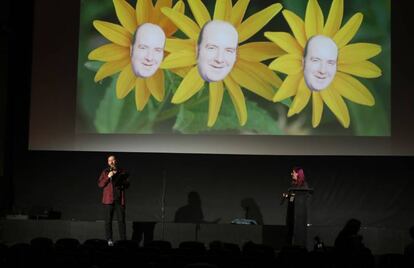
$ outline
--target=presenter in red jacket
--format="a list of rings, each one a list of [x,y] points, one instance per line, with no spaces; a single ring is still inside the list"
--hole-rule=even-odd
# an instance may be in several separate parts
[[[129,174],[122,168],[118,167],[116,158],[114,155],[110,155],[107,160],[108,165],[109,166],[102,171],[98,181],[98,186],[103,189],[102,203],[104,207],[105,221],[105,235],[109,245],[113,246],[112,227],[112,223],[114,212],[116,213],[118,222],[119,236],[121,240],[126,240],[125,207],[125,191],[129,186]]]

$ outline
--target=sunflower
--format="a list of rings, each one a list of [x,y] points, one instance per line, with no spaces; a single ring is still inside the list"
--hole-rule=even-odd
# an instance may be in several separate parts
[[[266,32],[265,36],[287,52],[287,54],[277,58],[270,64],[269,68],[287,75],[278,91],[274,96],[273,101],[277,102],[295,96],[288,112],[288,117],[300,113],[308,103],[312,94],[312,126],[316,127],[320,124],[324,102],[344,127],[348,128],[350,124],[350,117],[348,108],[343,98],[362,105],[371,106],[375,105],[375,99],[368,89],[354,76],[365,78],[376,78],[381,76],[381,68],[367,60],[381,53],[381,47],[375,44],[367,43],[357,43],[349,44],[358,31],[363,20],[363,14],[356,13],[341,27],[343,16],[344,0],[333,0],[327,20],[324,23],[324,17],[317,0],[309,0],[307,5],[305,19],[304,21],[291,11],[285,9],[282,13],[294,35],[284,32]],[[306,65],[305,54],[313,38],[318,38],[336,46],[337,57],[329,68],[334,68],[335,72],[329,85],[324,88],[314,89],[306,79]],[[321,74],[317,79],[326,79],[325,74]]]
[[[240,45],[255,34],[267,24],[282,8],[281,4],[273,4],[243,21],[243,19],[250,0],[240,0],[233,6],[231,0],[216,0],[213,18],[211,18],[208,10],[201,0],[189,0],[188,4],[196,21],[170,8],[162,8],[162,11],[189,39],[167,39],[166,50],[170,53],[161,65],[163,69],[184,68],[189,68],[173,96],[172,103],[179,104],[186,101],[203,88],[205,82],[209,83],[209,90],[208,127],[212,127],[216,121],[220,110],[225,89],[227,90],[235,109],[240,125],[244,125],[247,120],[247,112],[244,94],[240,87],[245,88],[258,95],[268,100],[272,100],[274,93],[274,88],[281,85],[282,80],[261,61],[273,58],[286,53],[272,42],[252,42]],[[197,64],[199,35],[204,26],[214,21],[223,24],[228,24],[233,30],[237,31],[235,58],[234,64],[229,72],[223,79],[216,81],[208,81],[200,75]]]
[[[177,27],[165,16],[161,13],[161,9],[165,7],[172,7],[172,0],[158,0],[154,6],[151,0],[137,0],[136,9],[124,0],[113,0],[115,11],[121,25],[98,20],[93,21],[94,27],[107,39],[113,43],[104,45],[90,52],[88,56],[89,60],[95,60],[105,62],[97,72],[94,78],[96,82],[120,72],[116,84],[116,95],[118,99],[123,99],[135,88],[135,101],[137,110],[142,111],[145,107],[151,94],[158,101],[164,100],[164,74],[160,68],[152,75],[148,77],[142,77],[138,76],[134,73],[133,66],[131,59],[131,52],[134,36],[138,27],[146,23],[150,23],[159,26],[167,37],[171,36],[177,31]],[[173,8],[174,12],[182,14],[185,8],[183,1],[178,1]]]

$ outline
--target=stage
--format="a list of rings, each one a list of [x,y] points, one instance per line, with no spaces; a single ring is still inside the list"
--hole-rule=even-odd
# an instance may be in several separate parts
[[[166,240],[171,242],[173,247],[178,247],[179,243],[185,241],[199,241],[207,244],[216,240],[237,244],[241,246],[246,242],[251,241],[255,243],[270,245],[277,251],[285,244],[286,234],[286,228],[282,225],[251,225],[192,223],[183,223],[137,222],[127,221],[127,239],[141,240],[143,244],[143,238],[151,239],[152,234],[154,240]],[[49,237],[55,241],[60,238],[76,238],[81,242],[93,238],[104,238],[104,221],[99,221],[42,220],[0,220],[0,241],[9,245],[20,242],[28,242],[35,237]],[[403,230],[394,230],[383,228],[372,228],[361,228],[361,234],[364,238],[364,244],[371,249],[373,254],[402,253],[405,245],[409,242],[408,234]],[[342,227],[330,226],[308,226],[308,249],[311,250],[313,246],[313,238],[317,235],[322,239],[326,246],[333,246],[336,236]],[[116,222],[113,224],[114,239],[118,240],[118,231]]]

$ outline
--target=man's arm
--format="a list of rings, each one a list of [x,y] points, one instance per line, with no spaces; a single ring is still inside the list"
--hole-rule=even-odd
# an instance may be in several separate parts
[[[100,188],[104,188],[110,181],[110,179],[108,175],[105,171],[102,171],[102,172],[98,180],[98,185]]]

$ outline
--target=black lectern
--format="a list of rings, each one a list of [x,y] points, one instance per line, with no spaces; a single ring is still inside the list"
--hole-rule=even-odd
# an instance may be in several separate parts
[[[308,207],[307,205],[308,201],[308,197],[315,191],[311,188],[306,187],[302,187],[292,188],[294,187],[288,189],[288,192],[283,195],[284,200],[287,199],[288,203],[286,219],[287,233],[287,244],[292,245],[306,247],[307,241],[307,227]]]

